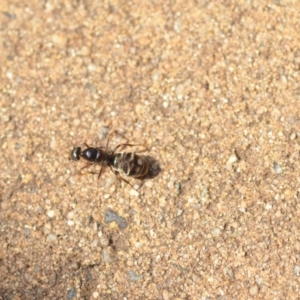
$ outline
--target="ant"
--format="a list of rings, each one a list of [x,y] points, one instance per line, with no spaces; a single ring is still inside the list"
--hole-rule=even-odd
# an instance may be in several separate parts
[[[116,152],[120,147],[133,146],[137,146],[133,144],[120,144],[115,147],[113,151],[108,151],[108,139],[106,146],[104,150],[99,147],[92,147],[85,143],[86,149],[82,150],[81,147],[74,147],[71,152],[70,159],[78,162],[81,158],[88,162],[92,164],[97,164],[102,165],[98,175],[98,181],[101,175],[104,165],[109,166],[112,172],[119,178],[131,186],[132,186],[128,181],[121,176],[121,174],[130,177],[137,178],[141,178],[145,177],[148,173],[149,169],[149,164],[144,157],[142,157],[133,152]],[[91,166],[89,164],[83,168]]]

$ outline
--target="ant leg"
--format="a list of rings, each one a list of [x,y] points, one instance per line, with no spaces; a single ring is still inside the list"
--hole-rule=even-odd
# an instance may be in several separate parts
[[[114,130],[110,132],[109,136],[114,135],[112,134],[117,135],[118,135],[124,139],[128,142],[128,139],[122,134],[117,130],[115,128]]]
[[[102,163],[101,168],[98,175],[98,182],[100,178],[103,170],[103,165]],[[109,142],[109,138],[108,137],[106,145],[104,153],[105,152],[106,154],[108,146]]]
[[[85,165],[85,166],[80,169],[80,171],[81,171],[92,166],[93,164],[94,163],[89,163]]]
[[[92,164],[94,163],[87,163],[86,165],[82,167],[78,173],[81,172],[79,173],[83,172],[81,171],[88,168],[94,165]],[[93,172],[89,172],[87,173],[96,174]],[[84,175],[82,174],[79,175]]]
[[[105,149],[105,152],[107,152],[109,142],[109,138],[108,136],[107,141]]]
[[[111,136],[114,134],[114,135],[118,135],[119,136],[125,140],[126,140],[127,143],[124,144],[124,143],[117,145],[113,151],[114,154],[118,148],[126,146],[126,145],[131,146],[136,146],[132,144],[127,144],[129,140],[128,138],[127,138],[121,133],[117,130],[116,129],[114,130],[108,135]]]
[[[142,153],[148,151],[148,149],[145,141],[143,144],[139,144],[139,146],[143,146],[144,147],[140,150],[135,152],[136,153]]]
[[[119,175],[117,176],[123,181],[128,184],[134,189],[135,189],[132,184],[131,184],[126,180]]]
[[[146,144],[135,144],[123,143],[125,144],[120,144],[115,147],[112,153],[113,154],[115,154],[117,149],[121,147],[123,148],[124,147],[132,147],[144,145]],[[147,149],[147,147],[146,147],[142,150],[135,153],[138,153],[145,152]]]
[[[123,181],[128,184],[134,189],[136,189],[131,185],[133,184],[128,183],[130,182],[120,176],[120,174],[112,169],[112,167],[110,167],[112,172],[117,176],[117,178]]]
[[[144,149],[140,151],[136,152],[137,153],[146,152],[144,151],[148,150],[146,146],[146,145],[145,141],[143,144],[132,144],[128,143],[129,139],[127,138],[122,134],[116,130],[114,130],[108,135],[111,136],[112,134],[116,134],[123,138],[123,139],[127,141],[127,143],[122,143],[117,145],[112,152],[112,155],[115,154],[117,149],[125,147],[143,146],[144,146]]]
[[[98,175],[98,182],[100,178],[103,170],[103,165],[102,163],[101,168]]]
[[[137,146],[134,144],[121,144],[117,145],[114,149],[112,153],[114,154],[118,148],[122,147],[131,146]]]

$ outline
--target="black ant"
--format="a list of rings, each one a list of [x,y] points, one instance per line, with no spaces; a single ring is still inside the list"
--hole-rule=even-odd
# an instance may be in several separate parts
[[[148,173],[149,169],[149,165],[145,158],[140,156],[133,152],[116,152],[118,148],[122,147],[131,146],[137,146],[133,144],[120,144],[115,147],[113,151],[107,151],[108,145],[108,140],[104,151],[102,148],[96,147],[92,147],[85,143],[86,149],[82,150],[81,147],[74,147],[70,155],[70,159],[78,162],[81,158],[88,162],[92,164],[97,164],[102,165],[98,175],[98,179],[100,178],[104,165],[109,166],[112,172],[119,178],[125,182],[132,186],[129,182],[119,175],[124,175],[130,177],[137,178],[141,178],[145,177]],[[89,165],[85,166],[88,167]]]

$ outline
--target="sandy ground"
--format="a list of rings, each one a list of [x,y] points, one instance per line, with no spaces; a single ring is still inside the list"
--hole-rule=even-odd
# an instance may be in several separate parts
[[[299,299],[300,287],[300,178],[299,174],[300,128],[300,33],[299,1],[57,1],[28,1],[12,0],[0,5],[0,71],[0,141],[1,145],[0,168],[0,299],[177,299]],[[68,160],[73,146],[85,147],[84,143],[97,147],[104,147],[109,136],[109,150],[121,143],[145,144],[147,148],[143,154],[154,161],[148,165],[156,175],[143,180],[127,178],[132,186],[120,181],[107,166],[98,181],[99,164],[83,170],[85,163]],[[125,151],[140,151],[139,147],[128,147]]]

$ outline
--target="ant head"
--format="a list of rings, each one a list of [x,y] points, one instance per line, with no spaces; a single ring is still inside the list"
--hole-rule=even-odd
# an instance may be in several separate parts
[[[70,159],[76,161],[80,160],[81,148],[82,147],[74,147],[71,152],[70,155]]]

